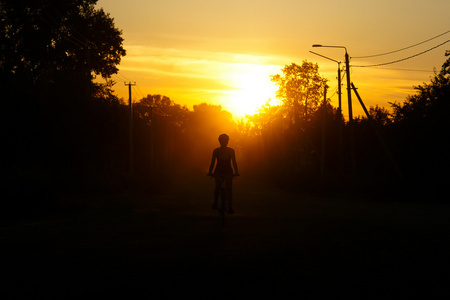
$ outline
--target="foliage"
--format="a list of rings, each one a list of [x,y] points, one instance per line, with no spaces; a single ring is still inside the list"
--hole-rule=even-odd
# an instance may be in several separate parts
[[[306,118],[304,98],[309,94],[301,75],[304,70],[315,73],[317,69],[310,64],[304,63],[305,68],[300,71],[300,67],[293,64],[284,68],[283,75],[272,76],[272,80],[279,85],[278,95],[284,102],[279,106],[263,105],[257,115],[247,116],[249,123],[238,125],[248,136],[253,137],[254,143],[248,147],[249,152],[261,154],[252,156],[255,166],[265,174],[272,174],[271,179],[292,187],[305,187],[311,184],[311,180],[316,183],[328,178],[333,178],[338,182],[352,172],[350,160],[352,135],[356,160],[357,172],[360,180],[378,182],[399,181],[399,169],[407,181],[426,183],[440,182],[449,166],[448,152],[449,122],[445,114],[449,107],[450,91],[450,58],[443,65],[441,71],[428,83],[416,87],[418,93],[407,98],[404,103],[392,103],[392,113],[387,108],[376,106],[369,108],[370,121],[367,117],[355,117],[352,127],[344,121],[338,111],[327,102],[320,101],[320,91],[317,87],[323,87],[326,81],[317,74],[313,78],[317,78],[315,101],[310,101],[311,107]],[[298,115],[299,110],[303,117],[296,126],[291,126],[297,122],[293,116]],[[296,100],[299,104],[295,108]]]
[[[106,78],[117,72],[117,66],[120,62],[121,56],[125,55],[125,51],[122,47],[121,31],[114,27],[113,19],[101,9],[95,9],[96,0],[81,0],[59,1],[52,0],[40,1],[27,0],[23,1],[2,0],[0,8],[0,39],[2,47],[0,54],[0,68],[4,75],[28,77],[35,82],[42,80],[43,82],[54,81],[56,76],[81,76],[91,78],[91,72]]]
[[[447,141],[450,137],[449,132],[450,125],[448,116],[446,114],[450,107],[450,57],[444,63],[440,72],[432,78],[430,83],[424,83],[416,87],[417,93],[408,97],[403,103],[391,103],[393,110],[393,118],[395,133],[396,136],[401,137],[401,143],[397,144],[398,149],[402,154],[402,165],[409,173],[417,178],[427,178],[426,181],[434,181],[438,182],[444,178],[449,166],[448,153],[450,149]]]
[[[318,69],[319,69],[318,65],[305,61],[304,60],[301,66],[294,63],[285,66],[282,70],[283,74],[279,74],[271,76],[271,80],[276,83],[279,87],[276,95],[278,99],[282,100],[289,113],[290,120],[298,123],[300,118],[301,118],[308,122],[308,116],[316,110],[322,100],[324,87],[326,83],[326,79],[320,76]]]
[[[122,171],[126,165],[122,157],[127,143],[127,113],[112,89],[113,82],[108,81],[104,84],[94,83],[93,79],[97,74],[107,79],[117,71],[117,66],[125,52],[122,45],[121,31],[115,28],[113,19],[102,10],[94,7],[96,0],[71,0],[67,1],[45,0],[41,1],[27,0],[22,1],[1,0],[0,7],[0,87],[3,93],[2,135],[8,142],[7,155],[10,159],[4,162],[5,177],[20,178],[17,174],[43,174],[55,181],[54,185],[60,188],[64,186],[77,186],[81,181],[86,182],[92,179],[99,181],[110,181],[110,175]],[[35,172],[25,170],[40,170]],[[25,184],[29,178],[21,183]]]
[[[259,108],[256,114],[247,116],[248,121],[251,126],[249,130],[251,134],[256,135],[261,135],[266,128],[271,128],[275,126],[282,126],[281,124],[286,117],[287,112],[285,106],[275,105],[271,105],[269,100]]]
[[[184,129],[186,125],[187,120],[189,111],[187,107],[174,103],[169,97],[160,95],[148,95],[138,102],[139,103],[134,104],[133,109],[139,118],[143,119],[149,126],[154,122],[163,122],[164,119],[175,127]]]
[[[388,125],[392,123],[392,118],[390,113],[388,109],[377,105],[369,107],[369,114],[374,122],[379,125],[384,126]]]
[[[183,143],[183,136],[189,119],[190,111],[185,107],[175,103],[168,97],[160,95],[148,95],[132,106],[135,118],[134,141],[134,146],[136,159],[139,163],[136,166],[136,171],[141,175],[163,174],[173,172],[175,167],[179,164],[181,159],[179,150]]]

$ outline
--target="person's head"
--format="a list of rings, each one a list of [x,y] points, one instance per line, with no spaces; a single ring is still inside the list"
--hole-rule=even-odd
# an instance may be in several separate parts
[[[222,147],[226,147],[228,145],[229,137],[227,134],[221,134],[218,139],[220,144]]]

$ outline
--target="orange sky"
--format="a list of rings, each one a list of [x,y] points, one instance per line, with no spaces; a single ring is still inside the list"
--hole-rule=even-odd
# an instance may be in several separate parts
[[[427,50],[450,39],[450,32],[417,46],[391,54],[369,58],[356,58],[362,56],[380,54],[404,48],[430,39],[450,30],[450,0],[379,0],[375,1],[363,0],[302,0],[230,0],[224,1],[188,0],[131,0],[127,1],[111,0],[101,0],[96,3],[115,19],[115,26],[123,30],[124,44],[127,54],[119,67],[119,74],[112,76],[116,83],[115,90],[121,97],[128,98],[128,90],[123,82],[127,81],[137,82],[132,91],[135,101],[149,94],[163,94],[178,103],[189,107],[204,102],[221,105],[239,118],[252,113],[270,98],[275,100],[276,86],[270,82],[270,75],[279,74],[284,65],[294,62],[300,65],[304,59],[319,64],[319,73],[329,79],[328,97],[331,97],[333,105],[337,106],[337,64],[308,52],[313,51],[339,61],[344,61],[344,49],[330,48],[311,48],[312,44],[334,45],[345,46],[351,58],[351,65],[365,65],[389,62],[405,58]],[[409,60],[376,68],[351,67],[351,78],[367,106],[379,105],[389,107],[388,102],[402,102],[407,95],[414,93],[413,86],[429,81],[435,67],[438,71],[445,60],[444,51],[450,48],[450,42],[442,46]],[[354,95],[354,116],[363,113]],[[343,111],[347,113],[346,94],[343,94]]]

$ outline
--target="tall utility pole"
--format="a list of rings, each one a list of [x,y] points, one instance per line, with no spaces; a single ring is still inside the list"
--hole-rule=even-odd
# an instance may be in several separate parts
[[[350,71],[349,60],[349,56],[347,52],[347,49],[345,49],[345,55],[346,73],[348,97],[349,122],[350,138],[350,150],[351,168],[353,175],[356,175],[356,158],[355,149],[353,121],[352,107],[351,90]]]
[[[342,93],[341,88],[341,75],[340,62],[338,62],[338,102],[339,112],[339,116],[342,117],[342,104],[341,97]]]
[[[339,161],[339,168],[342,172],[344,165],[344,161],[343,140],[343,123],[339,128],[338,135],[339,145],[338,149]],[[340,121],[343,120],[342,108],[342,104],[341,77],[341,73],[340,62],[338,62],[338,92],[339,112],[338,110]]]
[[[346,67],[347,89],[348,98],[349,120],[350,142],[349,148],[350,146],[350,154],[352,176],[356,174],[356,162],[354,141],[353,118],[352,108],[351,91],[349,56],[347,50],[345,46],[334,46],[317,44],[313,44],[312,47],[322,47],[337,48],[341,48],[345,49],[345,61]]]
[[[326,100],[327,90],[327,86],[325,83],[324,90],[324,97],[322,105],[322,130],[321,151],[321,179],[323,183],[325,179],[325,152],[326,146],[325,148],[326,138]]]
[[[347,51],[345,51],[345,55],[346,73],[347,84],[348,96],[348,104],[349,116],[349,120],[350,124],[353,123],[352,105],[351,96],[351,83],[350,76],[349,57]]]
[[[376,127],[374,122],[359,94],[356,87],[355,87],[353,83],[351,83],[351,84],[356,96],[360,103],[373,129],[385,151],[401,182],[404,183],[404,178],[402,173],[397,165],[395,160],[390,150],[377,127]]]
[[[137,83],[135,81],[134,83],[128,82],[130,83],[125,83],[125,85],[128,85],[129,91],[129,170],[131,177],[133,174],[133,163],[134,165],[133,158],[133,151],[134,153],[133,146],[133,119],[132,100],[132,96],[131,87]]]
[[[341,77],[341,65],[340,67],[341,62],[318,53],[311,51],[309,51],[309,52],[329,60],[336,62],[338,65],[337,75],[338,85],[338,112],[339,116],[343,121],[342,112],[342,104]],[[343,170],[344,165],[343,150],[343,128],[344,127],[340,126],[338,132],[339,148],[338,146],[339,160],[339,170]]]

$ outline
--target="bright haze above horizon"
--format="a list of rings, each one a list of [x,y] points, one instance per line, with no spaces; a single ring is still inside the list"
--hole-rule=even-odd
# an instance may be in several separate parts
[[[270,81],[270,75],[280,74],[283,67],[292,63],[300,64],[305,60],[319,64],[319,73],[328,79],[329,88],[327,94],[334,106],[338,106],[337,85],[337,63],[309,52],[313,51],[327,57],[344,63],[345,50],[337,48],[312,48],[313,44],[345,46],[349,54],[351,79],[367,107],[376,105],[389,108],[389,102],[403,102],[407,96],[415,94],[414,87],[430,80],[434,70],[439,71],[446,58],[444,54],[450,47],[450,20],[448,16],[450,1],[446,0],[380,0],[376,1],[346,0],[341,1],[249,0],[210,1],[202,0],[131,0],[126,2],[117,0],[98,0],[97,7],[102,8],[114,18],[116,27],[123,31],[124,47],[127,51],[119,67],[119,73],[112,78],[116,83],[114,89],[119,96],[128,99],[128,88],[123,82],[137,82],[132,91],[134,102],[150,94],[159,94],[167,96],[177,103],[188,107],[205,102],[211,104],[220,105],[239,119],[253,113],[270,99],[276,104],[275,93],[278,87]],[[346,86],[342,85],[343,112],[347,115]],[[364,114],[358,103],[353,103],[354,116]],[[378,64],[382,66],[363,67]]]

